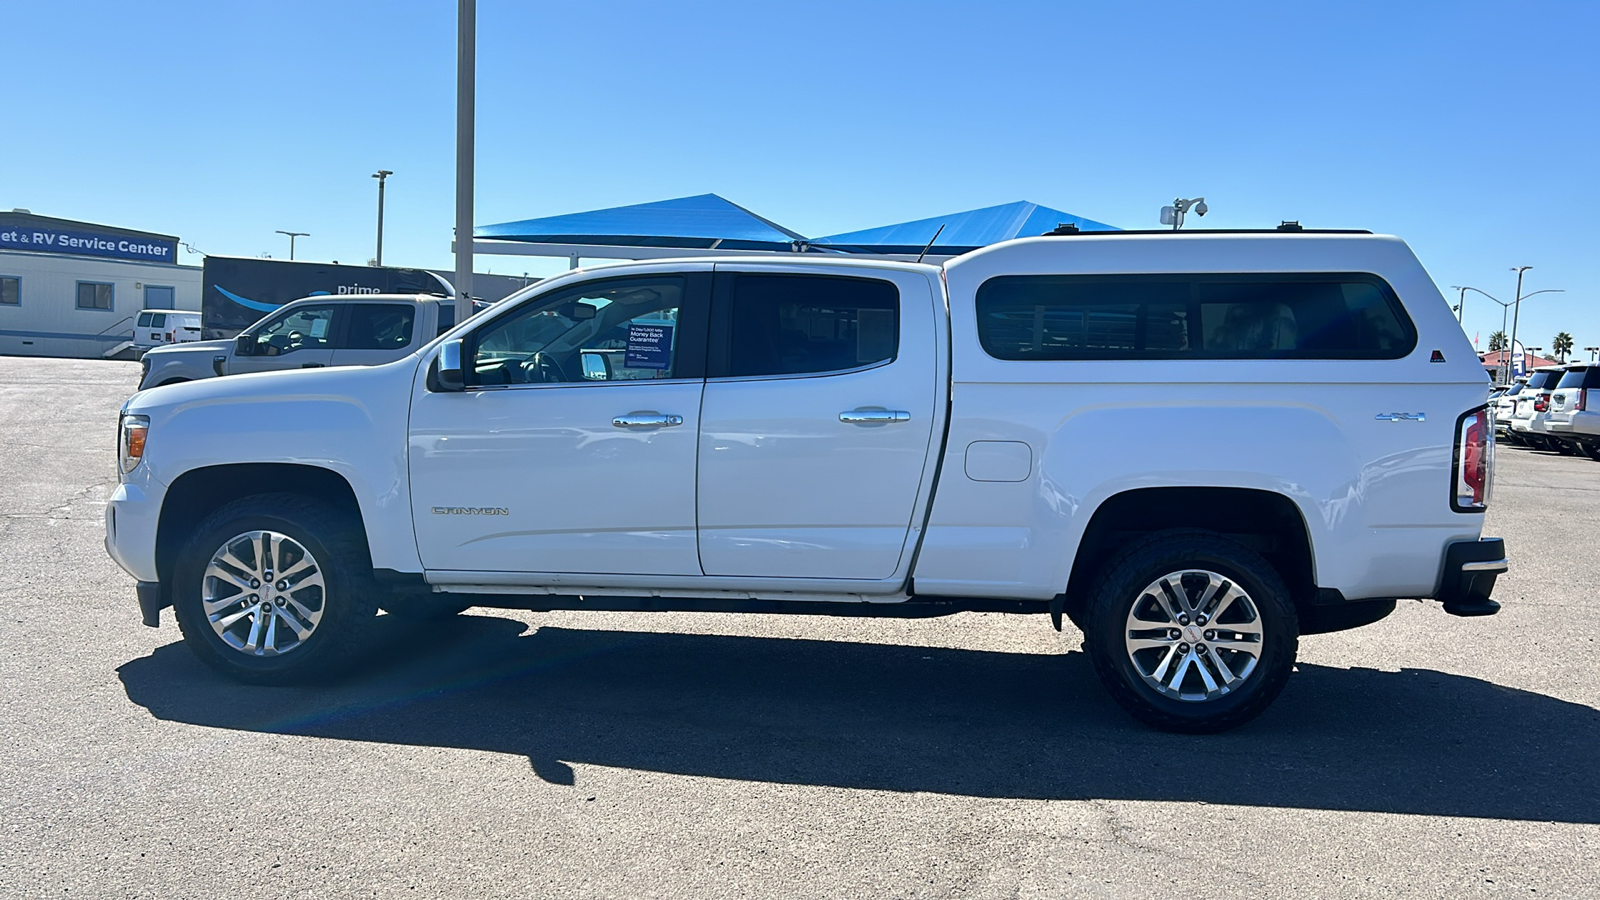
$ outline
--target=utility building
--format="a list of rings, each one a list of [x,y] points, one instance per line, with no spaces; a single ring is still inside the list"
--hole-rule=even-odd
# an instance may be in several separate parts
[[[134,324],[141,309],[201,309],[201,267],[178,265],[178,237],[37,215],[19,209],[0,213],[0,354],[89,358],[116,357],[130,352]]]

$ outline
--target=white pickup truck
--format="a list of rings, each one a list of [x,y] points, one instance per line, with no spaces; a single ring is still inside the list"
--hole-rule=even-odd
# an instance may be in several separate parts
[[[141,389],[224,375],[302,368],[382,364],[407,356],[455,324],[455,301],[436,295],[365,294],[361,295],[308,297],[282,305],[231,340],[195,341],[151,349],[141,359]]]
[[[120,485],[106,508],[107,549],[133,577],[147,626],[170,604],[187,643],[212,666],[249,681],[317,678],[348,662],[379,607],[398,615],[450,614],[472,604],[526,609],[691,610],[917,617],[978,610],[1045,614],[1077,624],[1103,684],[1130,713],[1159,728],[1191,732],[1223,730],[1256,716],[1285,686],[1302,636],[1381,620],[1400,598],[1436,598],[1454,615],[1490,615],[1495,577],[1507,567],[1502,540],[1479,537],[1491,483],[1493,436],[1482,367],[1442,297],[1405,243],[1389,236],[1307,233],[1080,234],[1014,240],[933,265],[867,259],[784,257],[657,261],[573,272],[520,293],[398,361],[383,366],[215,379],[140,391],[120,413]]]

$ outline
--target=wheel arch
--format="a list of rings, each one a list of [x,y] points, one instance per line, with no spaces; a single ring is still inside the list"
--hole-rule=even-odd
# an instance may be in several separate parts
[[[370,549],[364,521],[354,489],[345,477],[337,472],[316,466],[287,463],[242,463],[195,468],[180,475],[167,490],[158,520],[155,550],[158,577],[162,583],[170,582],[178,554],[195,527],[212,511],[230,502],[252,495],[292,493],[314,498],[349,514],[358,530],[362,544]]]
[[[1082,610],[1101,564],[1113,555],[1117,547],[1144,534],[1173,529],[1194,528],[1215,532],[1235,541],[1260,554],[1277,570],[1297,604],[1313,603],[1318,591],[1311,533],[1303,511],[1290,496],[1270,490],[1240,487],[1151,487],[1126,490],[1109,496],[1095,509],[1083,533],[1073,559],[1064,597],[1068,611]]]

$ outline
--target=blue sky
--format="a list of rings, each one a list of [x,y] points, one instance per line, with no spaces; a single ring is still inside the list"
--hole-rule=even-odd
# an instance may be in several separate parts
[[[713,191],[807,235],[837,232],[1024,199],[1126,227],[1155,227],[1158,208],[1178,195],[1208,198],[1207,227],[1264,227],[1289,217],[1310,226],[1367,228],[1406,237],[1442,288],[1467,283],[1509,300],[1515,265],[1533,265],[1524,290],[1566,289],[1525,302],[1520,333],[1532,347],[1567,329],[1582,347],[1600,344],[1600,170],[1597,166],[1600,4],[1589,2],[1066,3],[550,4],[479,0],[478,225]],[[376,169],[390,168],[385,262],[448,268],[453,211],[455,2],[97,2],[1,4],[0,207],[176,234],[208,253],[286,256],[280,229],[312,232],[297,245],[299,257],[361,263],[373,254]],[[1500,307],[1468,294],[1466,332],[1487,337],[1501,322]],[[560,264],[480,257],[479,271],[540,273]]]

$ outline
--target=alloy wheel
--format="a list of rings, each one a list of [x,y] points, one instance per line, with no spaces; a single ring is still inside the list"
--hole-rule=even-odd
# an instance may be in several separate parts
[[[322,569],[310,551],[295,539],[276,531],[256,530],[240,534],[224,542],[205,568],[202,589],[202,609],[215,635],[234,650],[253,657],[274,657],[301,647],[317,628],[325,612],[326,586]]]
[[[1246,591],[1234,581],[1213,571],[1187,568],[1161,576],[1145,587],[1129,609],[1125,625],[1125,648],[1131,663],[1148,687],[1165,697],[1185,701],[1211,701],[1239,688],[1255,671],[1263,650],[1263,629],[1259,610]]]

